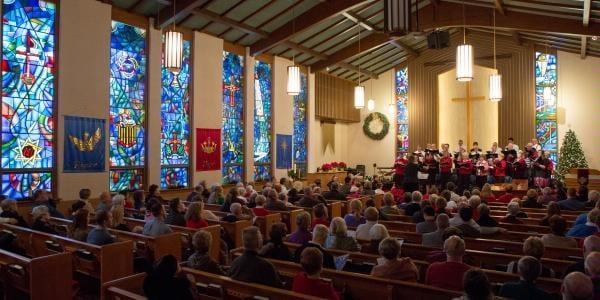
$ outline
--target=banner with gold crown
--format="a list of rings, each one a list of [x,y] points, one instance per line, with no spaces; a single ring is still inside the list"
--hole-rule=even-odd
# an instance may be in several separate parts
[[[221,129],[196,128],[196,171],[200,171],[221,170]]]
[[[63,168],[64,172],[105,172],[105,153],[106,149],[105,142],[105,124],[106,120],[92,118],[72,116],[64,116],[64,163]]]

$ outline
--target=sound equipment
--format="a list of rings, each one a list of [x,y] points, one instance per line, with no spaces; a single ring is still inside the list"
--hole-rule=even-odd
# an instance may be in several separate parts
[[[431,49],[441,49],[449,47],[450,43],[450,36],[448,31],[434,31],[427,36],[427,40],[428,48]]]

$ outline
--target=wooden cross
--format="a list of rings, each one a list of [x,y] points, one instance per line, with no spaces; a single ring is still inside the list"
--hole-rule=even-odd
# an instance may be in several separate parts
[[[464,98],[452,98],[452,101],[457,102],[466,102],[467,112],[467,147],[470,147],[472,144],[472,139],[471,116],[471,103],[472,101],[476,101],[485,100],[485,96],[472,96],[471,89],[471,82],[467,82],[466,85],[466,97]]]

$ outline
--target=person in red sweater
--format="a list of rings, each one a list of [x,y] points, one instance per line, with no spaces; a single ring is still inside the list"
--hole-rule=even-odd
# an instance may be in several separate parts
[[[459,237],[454,235],[445,240],[443,249],[446,254],[446,262],[438,262],[430,264],[429,268],[427,269],[425,283],[429,285],[445,289],[455,290],[459,291],[463,290],[463,282],[462,282],[464,273],[471,269],[471,267],[463,263],[463,257],[465,253],[465,242]]]
[[[464,190],[469,188],[470,182],[470,177],[473,172],[473,164],[471,160],[468,156],[468,153],[464,152],[460,161],[458,162],[459,190],[462,193]]]
[[[499,182],[501,183],[505,181],[506,171],[507,165],[507,161],[503,159],[503,154],[499,154],[499,157],[494,160],[494,174],[495,182]]]
[[[451,152],[445,151],[440,159],[439,168],[440,166],[440,186],[445,187],[447,183],[451,180],[452,169],[453,163],[452,156],[451,158],[450,153]]]
[[[331,283],[323,281],[320,277],[323,261],[323,255],[317,248],[311,247],[307,247],[302,252],[300,262],[302,266],[303,272],[298,273],[294,278],[293,282],[292,291],[321,298],[338,300],[339,298]]]
[[[497,198],[497,202],[507,203],[507,204],[516,196],[512,193],[513,191],[513,186],[511,185],[506,185],[505,189],[505,193]]]
[[[401,186],[403,182],[405,169],[408,163],[408,161],[405,156],[405,154],[401,154],[396,160],[394,164],[394,173],[393,180],[396,186]]]
[[[199,202],[192,202],[188,207],[185,216],[186,223],[186,227],[196,229],[203,228],[208,226],[208,224],[202,217],[202,204]]]
[[[256,207],[252,208],[252,212],[253,211],[255,216],[259,217],[260,216],[265,216],[269,214],[269,211],[264,208],[263,206],[265,205],[266,201],[266,197],[262,195],[258,195],[255,200],[256,202]]]
[[[399,204],[403,202],[404,192],[405,194],[404,190],[401,185],[398,185],[394,184],[394,185],[390,191],[390,192],[393,196],[396,203],[397,204]]]
[[[311,224],[311,228],[314,228],[316,225],[321,224],[327,227],[329,227],[328,213],[327,209],[324,204],[320,203],[315,206],[314,205],[313,212],[315,217],[312,221]]]

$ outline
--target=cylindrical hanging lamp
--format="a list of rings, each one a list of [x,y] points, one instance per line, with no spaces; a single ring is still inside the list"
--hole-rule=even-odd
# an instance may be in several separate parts
[[[293,96],[295,96],[300,94],[301,84],[300,71],[300,67],[296,65],[292,65],[294,66],[288,66],[287,71],[288,78],[287,79],[287,94]]]
[[[502,97],[502,91],[501,80],[502,76],[499,74],[491,74],[489,78],[489,100],[493,102],[496,102],[501,101]]]
[[[181,69],[181,65],[183,60],[183,34],[179,32],[173,31],[169,31],[165,33],[165,41],[164,48],[165,46],[164,55],[164,64],[166,68],[173,72],[177,72]]]
[[[360,109],[364,108],[365,104],[365,91],[364,86],[360,85],[359,85],[354,88],[354,107],[358,109]]]
[[[468,44],[462,44],[457,47],[456,58],[456,80],[461,81],[471,81],[473,78],[473,47]]]

